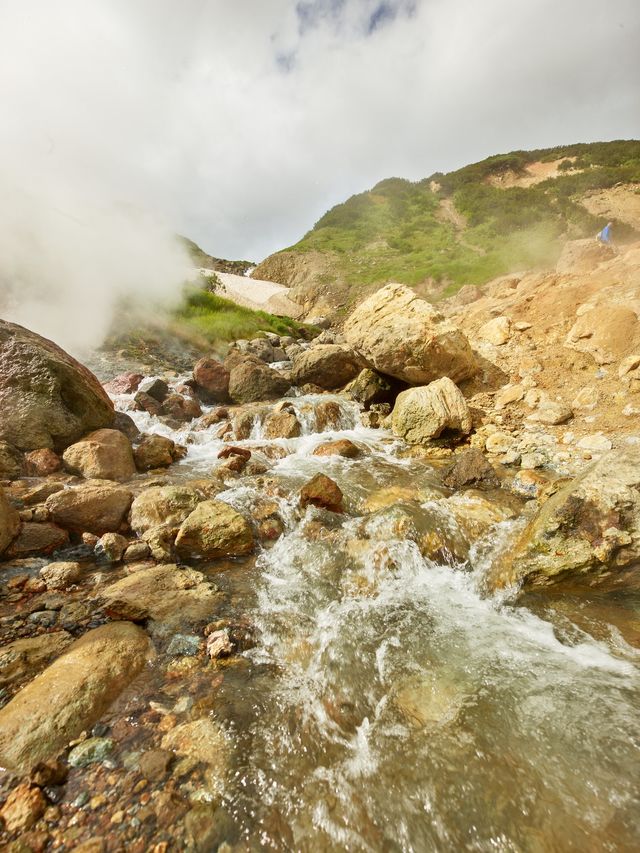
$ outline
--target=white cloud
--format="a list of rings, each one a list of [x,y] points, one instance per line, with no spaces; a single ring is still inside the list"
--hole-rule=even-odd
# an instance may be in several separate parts
[[[148,269],[146,292],[173,288],[179,260],[161,236],[162,228],[186,233],[216,255],[258,259],[300,237],[329,206],[391,174],[418,178],[502,151],[577,141],[638,136],[640,65],[637,61],[640,11],[636,0],[531,0],[525,4],[506,0],[308,0],[298,3],[288,0],[91,0],[4,0],[0,8],[0,100],[6,120],[0,125],[1,250],[26,232],[55,260],[50,287],[60,286],[61,270],[80,270],[86,291],[101,294],[132,286],[126,269]],[[144,214],[145,228],[138,232],[130,216],[115,215],[124,208]],[[83,271],[105,261],[101,283]],[[56,208],[79,229],[54,224]],[[16,274],[0,256],[0,278]],[[72,252],[74,240],[86,243],[77,259]],[[147,264],[152,245],[161,262]],[[30,201],[15,206],[16,196]]]

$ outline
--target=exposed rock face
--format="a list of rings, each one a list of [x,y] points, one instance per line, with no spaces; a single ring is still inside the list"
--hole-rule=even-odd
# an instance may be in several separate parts
[[[465,434],[471,432],[472,420],[466,401],[457,387],[449,378],[444,377],[426,386],[408,389],[398,396],[392,414],[392,426],[393,432],[411,444],[426,444],[433,438],[437,438],[446,429],[452,430]]]
[[[527,526],[517,542],[489,577],[489,585],[494,589],[521,582],[527,585],[545,585],[568,575],[580,576],[588,574],[596,578],[614,573],[640,559],[640,451],[637,447],[609,453],[546,500],[538,513]]]
[[[360,304],[344,324],[345,339],[380,372],[412,384],[425,384],[445,376],[456,382],[469,378],[477,372],[473,353],[465,335],[426,301],[417,297],[414,291],[404,285],[389,284]]]
[[[125,577],[106,588],[101,595],[104,608],[110,615],[135,621],[153,620],[166,622],[197,621],[209,618],[219,603],[219,596],[215,587],[207,581],[203,574],[193,569],[182,569],[174,564],[165,564],[139,570]]]
[[[83,730],[91,727],[121,691],[141,670],[150,654],[150,646],[147,636],[143,630],[129,623],[114,622],[90,631],[74,643],[43,672],[27,685],[0,711],[0,765],[16,771],[27,771],[38,762],[54,755]]]
[[[134,499],[132,506],[129,519],[132,530],[139,534],[160,525],[178,528],[196,507],[201,499],[195,489],[182,486],[167,486],[165,487],[152,487],[144,491]]]
[[[117,532],[125,518],[132,500],[132,494],[125,488],[104,482],[97,482],[87,484],[76,488],[59,491],[47,498],[45,505],[53,521],[66,529],[81,533],[89,532],[99,535],[108,532]]]
[[[356,377],[362,368],[362,364],[354,352],[348,348],[334,344],[320,344],[302,352],[293,360],[292,379],[295,384],[300,385],[311,383],[327,390],[341,388]]]
[[[611,260],[614,256],[614,251],[611,247],[598,243],[592,239],[570,241],[566,243],[556,265],[557,273],[591,273],[599,264]]]
[[[247,403],[270,399],[275,399],[285,394],[290,385],[289,381],[255,357],[245,356],[231,368],[229,382],[229,395],[235,403]]]
[[[178,553],[186,557],[207,557],[238,556],[250,553],[254,546],[253,534],[250,525],[241,514],[224,502],[215,500],[201,502],[182,524],[175,543]]]
[[[343,512],[343,493],[337,484],[330,478],[323,474],[318,473],[301,488],[300,493],[300,506],[304,508],[311,505],[321,508],[327,509],[333,512]]]
[[[0,487],[0,555],[4,552],[16,536],[20,528],[21,524],[19,515],[17,511],[10,503],[4,491]]]
[[[86,368],[53,343],[22,327],[5,321],[0,321],[0,409],[3,413],[0,423],[0,438],[25,451],[48,447],[61,451],[89,431],[111,426],[114,418],[113,404],[95,376]]]
[[[122,432],[112,429],[103,429],[92,432],[80,441],[67,448],[62,457],[68,470],[86,478],[122,481],[128,480],[135,474],[136,470],[131,444],[129,440]]]

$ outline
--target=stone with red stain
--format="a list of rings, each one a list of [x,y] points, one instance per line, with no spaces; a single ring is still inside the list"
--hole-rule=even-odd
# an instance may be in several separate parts
[[[225,402],[229,399],[228,395],[230,372],[220,361],[209,357],[204,357],[195,364],[193,372],[197,393],[203,401],[211,403],[220,402]]]
[[[45,477],[62,469],[62,459],[52,450],[48,448],[31,451],[25,455],[26,472],[28,476]]]
[[[129,394],[135,392],[138,388],[144,377],[141,373],[128,372],[119,375],[103,385],[104,389],[111,394]]]
[[[300,504],[302,508],[311,505],[321,508],[327,509],[333,512],[343,512],[343,493],[335,482],[324,474],[318,473],[309,481],[304,485],[300,491]]]
[[[328,456],[337,455],[346,458],[354,458],[360,455],[360,448],[348,439],[341,439],[334,441],[325,443],[315,448],[312,454],[318,456]]]

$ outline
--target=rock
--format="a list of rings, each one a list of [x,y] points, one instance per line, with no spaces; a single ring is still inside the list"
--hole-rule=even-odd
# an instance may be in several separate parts
[[[482,488],[495,488],[500,485],[495,470],[478,449],[471,448],[456,455],[454,462],[444,471],[443,482],[449,488],[456,490],[471,486]]]
[[[193,511],[200,502],[201,498],[195,489],[184,486],[165,486],[161,487],[152,487],[145,490],[136,497],[131,506],[129,521],[131,528],[139,535],[152,528],[162,525],[178,528]]]
[[[483,340],[496,346],[501,346],[507,343],[511,337],[511,322],[509,318],[504,316],[498,316],[484,324],[478,331],[478,337]]]
[[[445,376],[426,386],[411,388],[399,394],[391,415],[391,424],[393,433],[405,439],[409,444],[428,444],[432,438],[438,438],[446,429],[466,434],[471,431],[472,421],[470,412],[463,396],[455,384]]]
[[[193,376],[196,386],[196,391],[199,397],[206,403],[227,402],[229,398],[229,384],[230,374],[226,367],[219,361],[210,357],[204,357],[194,365]]]
[[[301,488],[300,493],[300,505],[303,509],[309,505],[326,509],[330,511],[339,513],[343,511],[343,496],[342,492],[336,483],[324,474],[318,473]]]
[[[112,616],[138,622],[150,619],[155,621],[173,623],[197,621],[209,618],[219,604],[220,597],[215,586],[210,583],[201,572],[188,568],[180,568],[173,563],[143,568],[119,580],[102,590],[100,597],[105,611]]]
[[[172,656],[188,657],[196,655],[200,648],[201,639],[198,635],[180,634],[174,634],[166,650],[167,655]]]
[[[292,381],[299,386],[309,383],[313,383],[323,389],[330,390],[342,387],[355,378],[360,372],[362,365],[355,353],[349,348],[333,344],[322,344],[314,346],[298,355],[293,361],[292,374]]]
[[[269,439],[280,438],[292,438],[300,436],[301,432],[301,425],[293,411],[270,412],[264,423],[264,436]]]
[[[129,440],[130,442],[134,442],[138,440],[140,436],[140,432],[133,419],[126,412],[116,412],[113,424],[113,429],[117,430],[124,434]]]
[[[515,402],[522,401],[525,395],[525,390],[523,386],[519,384],[514,385],[509,385],[502,388],[495,398],[495,407],[500,410]]]
[[[577,393],[571,404],[571,409],[576,409],[593,410],[599,402],[599,391],[593,386],[585,386]]]
[[[143,777],[151,781],[158,782],[165,778],[168,772],[169,766],[173,758],[173,754],[169,750],[161,749],[152,749],[144,752],[140,757],[138,764],[138,770]]]
[[[27,476],[40,477],[46,477],[62,469],[62,459],[52,450],[48,448],[44,448],[30,452],[25,455],[25,464]]]
[[[129,440],[122,432],[112,429],[102,429],[91,433],[78,442],[68,447],[63,454],[63,458],[66,468],[72,473],[91,479],[126,481],[132,477],[136,471],[131,444]]]
[[[7,548],[18,534],[21,524],[18,511],[12,506],[8,499],[4,490],[0,487],[0,556],[4,553]]]
[[[64,630],[16,640],[0,647],[0,688],[12,682],[21,681],[27,677],[31,678],[52,660],[58,656],[73,640],[72,636]]]
[[[618,370],[618,376],[621,380],[628,374],[637,370],[640,366],[640,355],[634,354],[626,357],[621,361]]]
[[[33,786],[24,781],[11,791],[0,812],[1,817],[8,832],[23,832],[29,830],[40,818],[44,813],[48,804],[46,799],[39,787]]]
[[[631,447],[618,451],[611,451],[548,498],[503,559],[495,565],[488,579],[490,588],[499,588],[521,582],[528,586],[544,585],[566,576],[588,576],[590,581],[615,573],[640,559],[640,449]]]
[[[178,553],[185,557],[205,557],[214,558],[226,556],[240,556],[250,553],[254,548],[253,533],[249,524],[242,515],[226,503],[215,500],[208,500],[199,504],[181,525],[175,543]]]
[[[419,298],[411,288],[398,284],[388,284],[361,303],[346,321],[343,332],[348,343],[368,361],[379,372],[412,384],[423,385],[445,376],[456,382],[469,378],[478,372],[474,356],[467,339],[460,329],[447,320],[429,303]]]
[[[148,395],[160,403],[163,403],[169,393],[169,387],[166,381],[158,377],[150,377],[141,381],[138,387],[139,392]]]
[[[69,538],[67,531],[52,523],[47,522],[41,523],[27,522],[22,524],[20,531],[7,550],[6,555],[11,558],[22,558],[33,555],[48,555],[68,544]]]
[[[132,496],[131,492],[120,486],[100,482],[94,484],[90,483],[76,488],[69,488],[54,494],[47,498],[45,505],[53,521],[66,529],[80,533],[87,531],[99,536],[106,532],[115,532],[119,530],[131,504]]]
[[[534,452],[522,453],[520,464],[522,469],[531,470],[542,467],[547,463],[547,457],[543,454]]]
[[[573,413],[571,409],[562,402],[542,399],[539,404],[539,409],[527,416],[526,420],[532,422],[541,423],[547,425],[559,425],[565,423],[573,417]]]
[[[513,328],[518,332],[522,332],[532,328],[532,324],[528,322],[524,321],[518,321],[513,324]]]
[[[202,416],[202,410],[197,400],[187,396],[183,396],[179,394],[171,394],[167,396],[162,405],[162,413],[167,416],[181,423],[187,423],[194,419]]]
[[[539,497],[542,489],[548,485],[549,481],[548,477],[533,470],[522,470],[516,474],[511,484],[511,489],[515,494],[529,499]]]
[[[486,440],[485,447],[486,451],[493,454],[504,454],[510,452],[513,448],[514,444],[514,440],[512,436],[502,432],[498,431],[488,436]]]
[[[75,562],[66,562],[62,561],[49,563],[40,570],[40,576],[46,584],[48,589],[53,590],[64,589],[82,579],[84,572],[82,564]]]
[[[636,334],[638,319],[634,309],[628,306],[617,304],[601,305],[580,315],[568,334],[564,345],[570,349],[590,354],[599,365],[609,364],[623,358],[626,354]]]
[[[12,445],[4,441],[0,441],[0,479],[12,480],[20,477],[23,473],[25,466],[25,461],[22,453]]]
[[[147,558],[151,552],[149,545],[144,540],[130,543],[125,550],[123,557],[124,562],[129,563],[133,563]]]
[[[604,261],[612,259],[614,255],[613,249],[592,239],[582,239],[584,240],[567,241],[556,264],[556,271],[560,273],[592,273],[595,267]]]
[[[109,532],[101,536],[95,547],[95,553],[97,557],[105,560],[110,563],[116,563],[121,561],[128,546],[128,540],[123,536],[117,533]]]
[[[103,385],[104,389],[110,394],[116,395],[127,394],[131,394],[135,392],[144,378],[142,374],[133,372],[129,372],[118,375]]]
[[[589,452],[602,453],[611,450],[612,446],[612,442],[605,436],[601,433],[584,436],[576,444],[577,448]]]
[[[138,391],[134,397],[134,401],[139,409],[139,410],[146,411],[149,415],[158,416],[162,413],[162,403],[150,395],[143,391]]]
[[[221,780],[227,771],[229,759],[229,747],[223,731],[211,718],[207,717],[177,725],[164,736],[161,742],[161,748],[202,762],[217,771]]]
[[[175,560],[174,543],[177,532],[177,528],[164,524],[151,527],[141,534],[142,541],[148,546],[151,557],[156,561],[160,563],[173,563]]]
[[[340,439],[335,441],[327,442],[316,447],[313,452],[313,455],[320,456],[330,456],[337,455],[346,458],[355,458],[361,455],[361,449],[348,439]]]
[[[69,741],[91,727],[143,667],[151,652],[148,638],[143,630],[127,622],[114,622],[90,631],[74,643],[43,672],[21,690],[0,712],[0,765],[12,770],[24,772],[39,762],[57,754]]]
[[[103,737],[91,737],[74,747],[70,752],[68,756],[68,762],[71,767],[85,767],[93,763],[103,762],[110,754],[113,750],[114,744],[112,739]]]
[[[460,712],[463,706],[464,694],[456,684],[436,671],[420,676],[416,676],[403,684],[395,694],[394,703],[406,720],[414,726],[422,728],[436,728],[453,722]]]
[[[321,432],[339,429],[341,425],[342,413],[339,404],[334,400],[328,400],[317,403],[314,407],[316,424],[316,431]]]
[[[272,369],[258,359],[252,356],[244,356],[241,361],[236,362],[230,370],[229,385],[229,395],[235,403],[248,403],[271,399],[275,399],[284,395],[290,387],[289,381],[281,376],[276,370]]]
[[[443,503],[450,512],[457,524],[469,543],[473,543],[486,534],[499,523],[515,517],[515,511],[503,501],[496,500],[495,494],[490,500],[479,491],[468,490],[463,493],[456,494]]]
[[[176,446],[174,441],[161,435],[153,434],[145,434],[139,444],[133,451],[135,463],[139,471],[146,471],[158,468],[167,467],[173,463],[174,459]]]
[[[393,394],[391,386],[388,381],[371,369],[365,367],[345,389],[352,399],[364,405],[367,410],[372,404],[391,401]]]
[[[18,325],[0,319],[0,409],[3,413],[0,423],[0,441],[6,441],[23,452],[48,447],[60,452],[89,431],[111,426],[114,416],[113,404],[95,376],[86,368],[53,343]]]
[[[249,341],[247,351],[265,363],[271,363],[275,361],[273,345],[267,340],[263,338],[256,338]]]

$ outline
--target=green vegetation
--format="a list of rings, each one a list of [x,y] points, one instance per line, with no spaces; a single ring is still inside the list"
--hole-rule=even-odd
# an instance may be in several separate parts
[[[315,251],[336,253],[335,282],[349,304],[373,286],[392,280],[415,286],[439,285],[441,295],[448,295],[464,284],[480,284],[496,276],[521,269],[553,265],[565,240],[591,236],[605,223],[590,214],[580,201],[586,192],[608,188],[618,183],[640,182],[640,141],[620,141],[604,143],[581,144],[495,156],[445,175],[438,173],[416,183],[392,177],[330,209],[302,239],[287,251]],[[529,163],[561,161],[557,175],[531,186],[509,186],[510,179],[526,176]],[[632,229],[619,223],[616,228],[617,238],[633,235]]]

